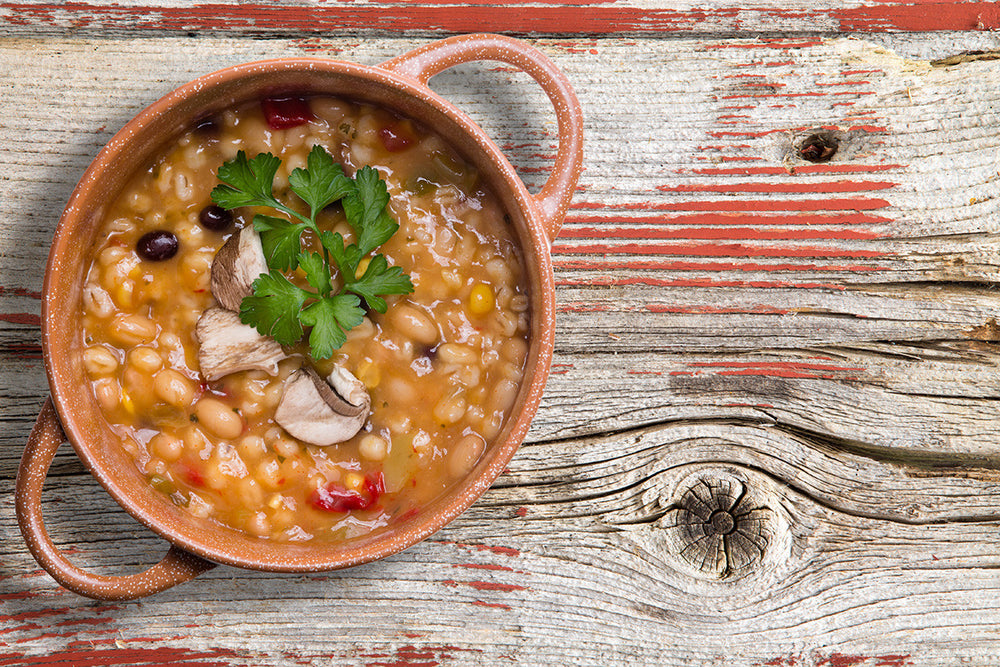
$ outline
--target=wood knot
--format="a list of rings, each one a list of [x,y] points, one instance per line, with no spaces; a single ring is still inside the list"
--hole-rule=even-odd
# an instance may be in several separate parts
[[[687,479],[677,488],[674,505],[663,523],[670,536],[671,551],[685,563],[701,574],[721,579],[739,576],[751,570],[762,561],[774,534],[773,512],[756,497],[747,481],[721,470],[717,471],[702,471]]]
[[[831,131],[819,131],[811,134],[802,141],[798,147],[798,152],[801,158],[807,161],[815,163],[824,163],[830,161],[836,153],[839,147],[839,142],[837,137]]]

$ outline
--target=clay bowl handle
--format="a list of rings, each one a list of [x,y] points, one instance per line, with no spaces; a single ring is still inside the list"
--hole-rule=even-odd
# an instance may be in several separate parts
[[[32,555],[57,582],[75,593],[100,600],[127,600],[147,596],[187,581],[212,568],[216,565],[173,546],[159,563],[142,572],[126,576],[105,576],[88,572],[72,564],[54,545],[45,528],[41,513],[42,488],[50,466],[58,448],[66,439],[51,400],[47,399],[30,434],[20,465],[15,488],[15,506],[21,532]]]
[[[514,66],[531,76],[545,91],[554,107],[558,123],[559,145],[555,163],[548,179],[540,192],[533,197],[542,215],[542,221],[550,242],[556,237],[564,219],[582,167],[583,151],[583,122],[580,104],[568,80],[546,55],[523,42],[499,35],[483,34],[472,34],[453,37],[431,43],[383,63],[379,67],[413,78],[425,85],[431,77],[455,65],[480,60],[498,61]]]

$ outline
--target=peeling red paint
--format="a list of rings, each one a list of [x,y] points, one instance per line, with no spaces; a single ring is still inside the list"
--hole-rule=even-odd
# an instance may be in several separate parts
[[[579,210],[605,208],[620,210],[649,211],[712,211],[744,213],[749,209],[756,211],[834,211],[838,210],[853,211],[875,210],[888,207],[891,203],[884,199],[859,197],[848,199],[827,198],[823,199],[767,199],[750,201],[738,200],[715,200],[665,201],[636,203],[611,206],[595,203],[579,203],[570,207]]]
[[[147,649],[137,648],[119,648],[111,650],[94,649],[82,650],[65,650],[53,652],[46,655],[31,656],[23,653],[12,653],[0,654],[0,666],[32,667],[50,665],[73,665],[73,667],[99,667],[157,665],[171,665],[171,667],[229,667],[230,659],[238,655],[230,649],[211,649],[200,651],[176,648],[160,647]]]
[[[25,297],[40,300],[43,294],[39,291],[29,290],[25,288],[15,287],[13,288],[0,286],[0,297],[12,296],[17,297]]]
[[[560,232],[560,237],[570,232],[570,228],[586,224],[608,224],[694,226],[750,225],[755,226],[805,226],[828,225],[871,225],[892,222],[891,218],[863,213],[809,213],[796,213],[781,215],[763,215],[725,212],[727,213],[706,213],[671,215],[575,215],[567,217],[564,227]]]
[[[497,571],[515,572],[513,568],[507,566],[496,564],[472,563],[466,563],[464,564],[455,564],[452,566],[456,568],[479,569]]]
[[[0,314],[0,321],[8,322],[14,324],[21,324],[33,326],[40,326],[40,315],[29,313],[7,313],[5,314]]]
[[[589,260],[568,260],[559,258],[552,263],[557,270],[594,270],[607,271],[632,270],[693,271],[711,271],[718,272],[729,271],[752,272],[839,272],[862,273],[883,271],[883,267],[860,264],[835,264],[823,265],[808,263],[803,264],[743,262],[738,263],[720,262],[631,260],[627,261]]]
[[[890,2],[831,10],[830,16],[839,21],[840,29],[846,32],[918,31],[933,30],[944,31],[995,30],[1000,28],[1000,2],[964,2],[956,0],[951,2]]]
[[[385,661],[365,662],[366,667],[435,667],[445,661],[453,660],[456,653],[463,652],[482,653],[481,649],[465,648],[448,645],[433,645],[421,646],[407,645],[396,648],[392,655],[363,655],[359,657],[368,657],[385,658]]]
[[[701,315],[708,314],[715,315],[726,314],[785,315],[791,312],[790,310],[768,306],[740,307],[722,307],[702,305],[670,305],[650,304],[645,307],[649,312],[658,313],[681,314],[697,314]]]
[[[524,586],[513,584],[508,584],[496,582],[478,581],[465,582],[465,583],[475,589],[481,591],[489,591],[510,592],[528,590],[528,588]]]
[[[792,167],[755,167],[733,168],[712,168],[694,169],[692,173],[702,175],[791,175],[814,174],[871,173],[904,169],[906,165],[896,164],[876,164],[872,165],[854,164],[817,164]]]
[[[787,182],[775,183],[763,182],[755,183],[751,182],[718,184],[695,184],[665,185],[657,186],[657,190],[665,192],[757,193],[795,193],[799,194],[824,193],[864,192],[891,189],[898,184],[890,182],[858,181],[834,181],[832,182]]]
[[[560,239],[677,239],[700,240],[871,240],[882,238],[884,235],[871,231],[827,228],[823,229],[773,229],[767,230],[751,228],[728,227],[722,228],[684,228],[678,229],[620,228],[611,230],[592,227],[564,227],[559,234]]]
[[[555,281],[556,286],[595,286],[599,287],[636,285],[654,287],[706,287],[772,289],[807,289],[811,290],[822,289],[844,291],[848,288],[844,284],[817,282],[799,282],[775,280],[760,281],[746,280],[722,280],[706,278],[697,279],[659,278],[642,276],[625,278],[602,277],[574,279],[560,279]]]
[[[624,254],[636,256],[653,255],[715,257],[775,257],[872,259],[886,257],[884,251],[813,246],[753,246],[742,244],[697,244],[693,243],[661,244],[655,243],[643,244],[631,243],[613,244],[603,243],[601,244],[572,245],[560,244],[551,246],[553,254]]]
[[[231,4],[204,3],[173,7],[154,6],[128,7],[82,2],[52,3],[0,3],[0,23],[12,26],[98,30],[182,31],[245,32],[272,34],[304,33],[311,34],[350,30],[368,30],[375,26],[388,31],[432,30],[450,32],[523,32],[604,34],[624,32],[646,34],[704,31],[707,24],[721,30],[739,30],[752,23],[787,29],[809,28],[832,23],[827,29],[849,32],[984,30],[1000,28],[1000,10],[995,2],[970,3],[959,0],[915,3],[887,2],[844,9],[836,4],[797,12],[779,8],[656,9],[616,6],[602,0],[565,0],[543,4],[525,1],[497,5],[482,0],[457,5],[431,0],[420,3],[390,2],[367,5],[356,3],[311,4],[307,6],[288,6],[267,2]],[[823,41],[810,39],[723,45],[718,48],[764,48],[782,50],[809,48]]]
[[[511,606],[506,604],[500,603],[490,603],[480,600],[474,600],[472,604],[479,606],[490,608],[495,608],[505,610],[510,610]]]

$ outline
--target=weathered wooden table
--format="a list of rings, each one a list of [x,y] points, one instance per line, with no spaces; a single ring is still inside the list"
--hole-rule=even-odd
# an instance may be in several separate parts
[[[0,3],[0,414],[0,665],[290,665],[615,664],[816,667],[1000,664],[1000,323],[1000,179],[1000,4],[917,0],[754,0],[745,4],[566,0],[513,3],[260,1],[255,4],[93,0],[89,3]],[[573,80],[586,114],[586,169],[565,227],[553,246],[559,313],[554,371],[529,438],[497,484],[465,514],[434,537],[383,562],[316,576],[272,575],[221,567],[189,584],[139,602],[107,604],[80,598],[59,588],[27,554],[14,520],[12,488],[21,449],[47,391],[39,344],[39,299],[48,244],[60,211],[88,162],[119,127],[150,102],[198,75],[241,61],[305,53],[374,65],[442,35],[480,30],[524,36],[549,55]],[[46,519],[57,543],[91,569],[122,574],[158,560],[166,546],[112,503],[66,446],[47,483]],[[469,65],[436,76],[432,86],[472,114],[504,147],[530,186],[539,186],[554,155],[554,119],[539,88],[507,67]]]

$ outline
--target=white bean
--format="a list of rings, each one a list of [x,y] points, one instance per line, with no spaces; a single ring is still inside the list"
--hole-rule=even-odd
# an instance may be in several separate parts
[[[153,382],[153,390],[157,397],[166,403],[175,407],[184,408],[190,405],[195,396],[195,387],[189,379],[177,370],[170,368],[162,370],[155,375]]]
[[[412,306],[405,304],[397,304],[388,314],[391,325],[403,335],[417,342],[429,345],[438,340],[438,329],[432,320],[424,313]]]
[[[215,398],[206,397],[199,400],[195,405],[194,412],[200,425],[213,434],[220,438],[227,439],[234,439],[242,433],[244,426],[243,419],[230,406]]]

